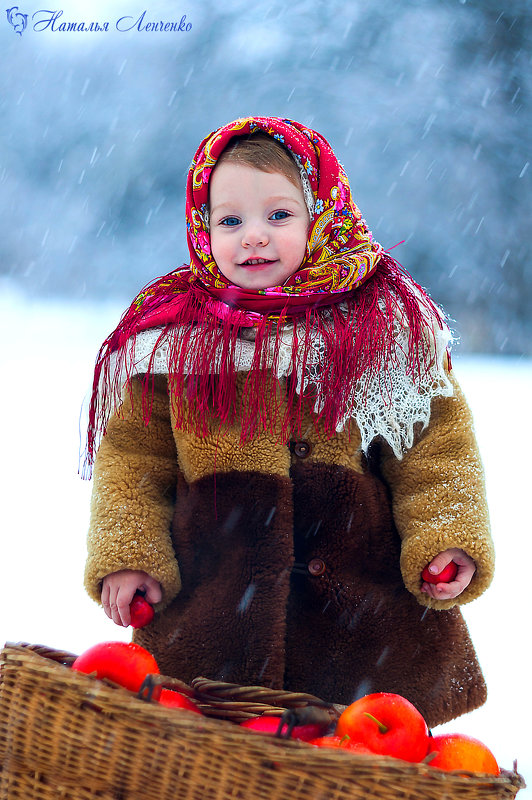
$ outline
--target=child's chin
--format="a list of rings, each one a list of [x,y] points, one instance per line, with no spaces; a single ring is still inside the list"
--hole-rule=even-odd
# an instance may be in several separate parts
[[[243,273],[235,276],[234,283],[242,288],[249,289],[264,289],[269,287],[275,285],[275,279],[268,275],[266,271],[257,272]]]
[[[243,289],[252,290],[260,290],[268,288],[272,285],[270,281],[243,281],[235,282],[235,285]]]

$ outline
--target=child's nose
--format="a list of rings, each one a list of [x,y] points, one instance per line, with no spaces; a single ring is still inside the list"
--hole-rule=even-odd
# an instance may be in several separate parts
[[[247,225],[242,233],[242,245],[254,247],[259,246],[264,246],[269,242],[267,232],[261,225]]]

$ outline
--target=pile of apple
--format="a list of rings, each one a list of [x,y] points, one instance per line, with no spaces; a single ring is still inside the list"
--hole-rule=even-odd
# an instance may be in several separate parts
[[[391,693],[376,693],[364,696],[347,707],[339,718],[332,733],[330,718],[323,710],[310,707],[276,716],[259,716],[242,723],[242,727],[263,735],[289,736],[319,747],[337,748],[352,753],[393,757],[410,762],[425,762],[436,768],[499,775],[500,770],[492,753],[482,742],[460,733],[431,736],[423,716],[405,697]],[[106,678],[134,692],[139,692],[147,675],[160,673],[156,659],[137,643],[115,642],[96,643],[73,662],[72,669],[102,679]],[[175,690],[157,687],[152,698],[164,706],[202,713],[192,699]]]
[[[445,770],[462,770],[470,772],[499,775],[500,769],[492,752],[479,740],[463,734],[455,733],[432,736],[421,713],[405,698],[397,694],[383,692],[366,695],[348,706],[338,719],[334,733],[307,739],[310,744],[321,747],[340,748],[354,753],[392,757],[410,762],[424,762],[433,767]]]

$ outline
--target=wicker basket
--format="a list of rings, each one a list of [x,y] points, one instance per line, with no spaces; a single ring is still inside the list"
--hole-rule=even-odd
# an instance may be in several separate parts
[[[143,700],[123,689],[70,670],[72,654],[29,645],[6,645],[1,655],[0,714],[0,800],[192,800],[383,800],[484,800],[514,797],[524,783],[516,771],[503,773],[500,777],[446,773],[422,764],[411,764],[394,759],[359,755],[334,750],[314,748],[294,740],[282,740],[250,733],[227,720],[312,703],[332,708],[310,696],[196,680],[189,689],[210,716],[175,711]]]

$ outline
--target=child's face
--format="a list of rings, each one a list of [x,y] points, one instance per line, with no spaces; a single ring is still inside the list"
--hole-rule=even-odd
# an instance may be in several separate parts
[[[302,190],[280,173],[264,172],[250,166],[228,162],[223,162],[214,169],[210,181],[210,235],[212,256],[223,275],[232,283],[243,288],[260,289],[281,285],[299,268],[305,256],[309,218]]]

